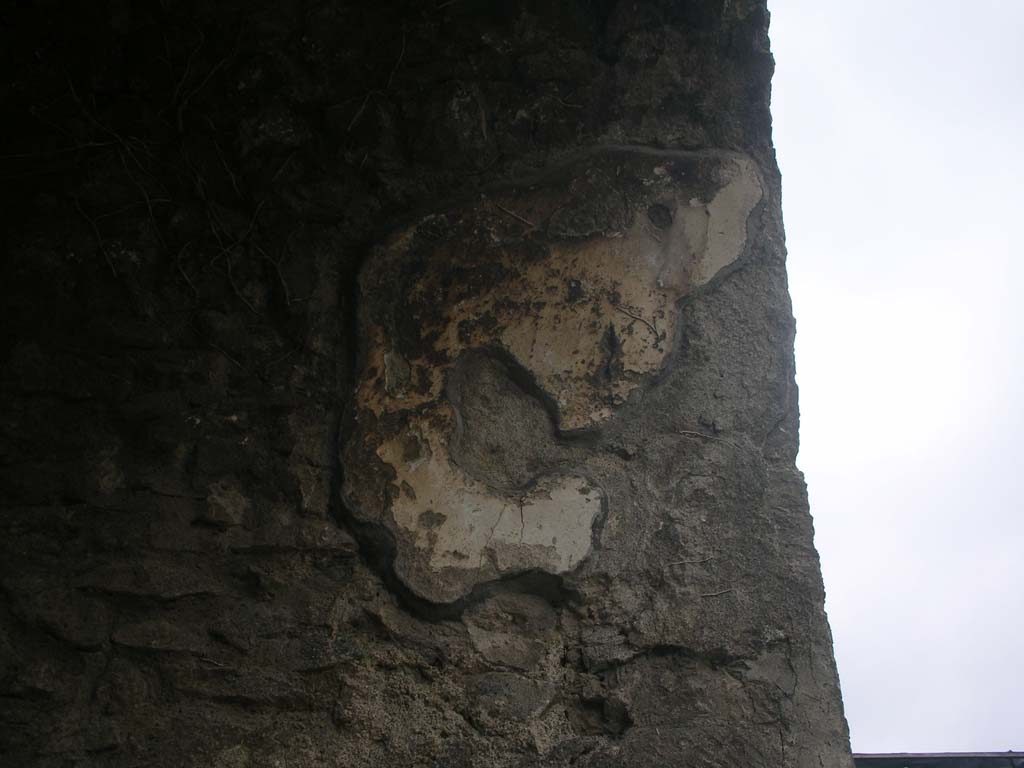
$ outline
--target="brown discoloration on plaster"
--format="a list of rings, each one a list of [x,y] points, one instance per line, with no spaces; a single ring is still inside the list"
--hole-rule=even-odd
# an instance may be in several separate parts
[[[750,216],[764,194],[759,174],[749,157],[727,152],[680,153],[614,150],[592,154],[539,180],[497,190],[474,202],[429,215],[395,234],[373,254],[362,276],[364,361],[356,398],[358,434],[350,443],[346,491],[358,518],[389,527],[397,543],[395,571],[413,591],[436,602],[457,600],[479,583],[505,574],[537,569],[556,574],[572,570],[590,554],[593,527],[607,505],[603,492],[578,468],[565,468],[543,450],[518,462],[523,443],[545,444],[551,435],[598,428],[667,360],[677,332],[677,304],[734,264],[744,253]],[[473,403],[477,422],[508,408],[485,446],[465,447],[476,438],[463,398],[487,389],[493,400]],[[459,382],[481,365],[510,383]],[[366,462],[385,469],[388,481]]]

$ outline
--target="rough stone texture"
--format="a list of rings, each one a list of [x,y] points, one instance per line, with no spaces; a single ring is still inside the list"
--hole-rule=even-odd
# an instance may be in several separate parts
[[[329,3],[16,3],[0,43],[5,79],[3,322],[0,443],[0,764],[16,766],[510,766],[839,766],[851,765],[803,480],[794,467],[798,424],[778,179],[770,138],[768,20],[763,1]]]

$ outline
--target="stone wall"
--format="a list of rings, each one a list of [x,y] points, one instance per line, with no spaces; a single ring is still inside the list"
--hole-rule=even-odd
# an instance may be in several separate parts
[[[50,3],[16,4],[1,47],[10,115],[4,158],[2,506],[0,533],[0,764],[23,766],[774,766],[850,768],[849,751],[803,480],[795,466],[798,421],[777,170],[770,141],[768,15],[761,0],[601,2],[382,2]]]

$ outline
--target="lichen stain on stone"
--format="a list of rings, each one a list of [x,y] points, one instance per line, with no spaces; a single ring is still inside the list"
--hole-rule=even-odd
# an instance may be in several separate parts
[[[677,332],[677,302],[709,283],[742,256],[746,244],[748,219],[764,194],[759,174],[749,157],[727,152],[678,153],[622,150],[595,153],[538,181],[508,187],[425,218],[396,233],[373,253],[361,277],[364,360],[356,395],[357,429],[346,450],[346,493],[359,518],[389,527],[397,540],[395,571],[413,590],[430,599],[449,602],[467,593],[475,584],[507,573],[535,569],[559,574],[575,568],[590,552],[593,526],[605,504],[600,490],[578,474],[551,465],[543,451],[522,458],[520,448],[501,442],[546,440],[540,432],[521,432],[516,425],[531,417],[527,405],[503,417],[506,426],[488,437],[495,460],[478,460],[487,451],[456,457],[463,432],[473,429],[450,387],[460,360],[480,349],[508,358],[537,390],[528,394],[544,407],[558,433],[598,428],[624,400],[665,364]],[[522,459],[514,481],[500,459],[505,453]],[[365,462],[383,463],[391,479],[386,483]],[[443,522],[422,525],[427,510],[443,515]],[[483,410],[506,407],[496,401]]]

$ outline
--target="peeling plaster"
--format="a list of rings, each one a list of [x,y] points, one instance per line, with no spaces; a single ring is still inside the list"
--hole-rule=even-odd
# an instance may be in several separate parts
[[[677,335],[677,302],[711,282],[743,256],[749,219],[764,191],[753,160],[734,153],[613,153],[588,159],[546,181],[504,189],[475,202],[424,217],[377,248],[363,275],[365,359],[357,391],[357,423],[373,423],[376,436],[362,434],[364,448],[389,471],[388,492],[355,460],[347,477],[347,493],[361,518],[388,526],[397,539],[396,572],[415,592],[434,601],[455,601],[482,581],[533,568],[560,574],[576,568],[590,553],[593,527],[606,503],[601,491],[583,476],[538,465],[528,489],[509,490],[499,479],[501,467],[470,475],[453,460],[450,440],[461,418],[445,387],[459,358],[474,350],[496,350],[520,366],[552,410],[553,428],[565,433],[599,427],[648,377],[663,367]]]

